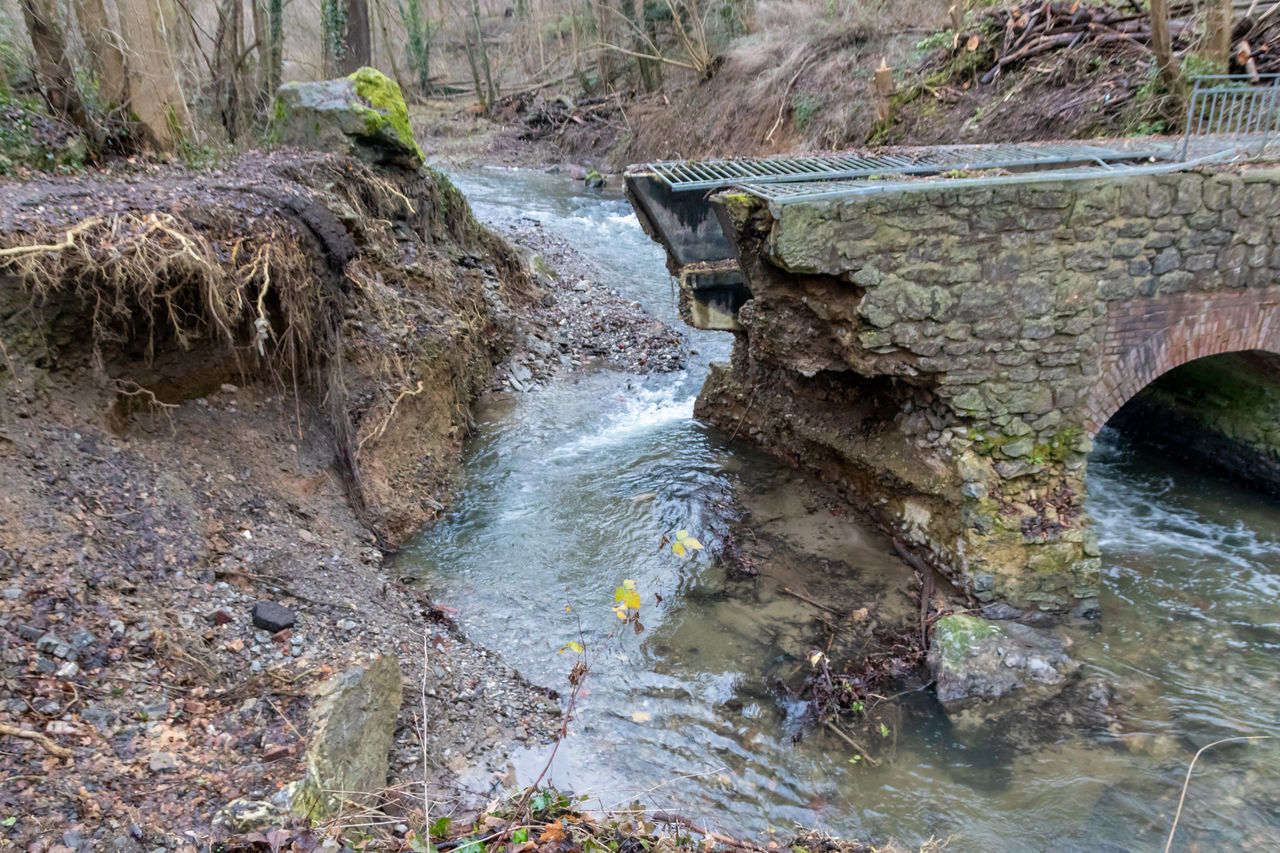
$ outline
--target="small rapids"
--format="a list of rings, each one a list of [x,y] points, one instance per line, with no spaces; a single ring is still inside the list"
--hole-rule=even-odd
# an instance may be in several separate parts
[[[451,515],[406,547],[398,567],[449,606],[470,638],[495,650],[533,681],[564,691],[573,655],[556,653],[571,639],[602,648],[550,778],[605,808],[635,802],[678,812],[735,834],[789,834],[797,823],[848,836],[913,844],[954,836],[951,849],[997,851],[1161,850],[1191,755],[1213,739],[1280,732],[1280,503],[1173,465],[1104,431],[1090,462],[1089,501],[1104,550],[1104,620],[1077,630],[1075,654],[1086,674],[1103,678],[1116,689],[1116,720],[1105,731],[1067,724],[1049,727],[1047,736],[980,745],[959,740],[927,690],[894,702],[879,768],[858,763],[842,742],[812,733],[793,741],[800,709],[775,688],[778,681],[797,684],[820,614],[782,589],[867,609],[887,624],[911,619],[907,570],[882,536],[805,477],[693,420],[693,403],[711,360],[727,360],[730,337],[683,328],[661,250],[644,235],[619,193],[584,191],[561,176],[497,169],[455,176],[481,220],[496,225],[530,220],[570,241],[608,275],[607,283],[689,337],[693,351],[686,372],[647,376],[591,369],[521,396],[496,396],[481,406]],[[1175,850],[1280,850],[1280,740],[1207,751],[1193,781]],[[498,777],[513,770],[517,785],[534,781],[549,749],[528,747],[514,728],[498,735],[513,746],[509,766],[475,768],[464,782],[480,792],[508,790]],[[644,634],[604,639],[614,629],[613,590],[630,578],[642,593]],[[714,556],[717,543],[732,531],[761,555],[758,577],[729,576]],[[684,560],[659,543],[685,528],[709,547]]]

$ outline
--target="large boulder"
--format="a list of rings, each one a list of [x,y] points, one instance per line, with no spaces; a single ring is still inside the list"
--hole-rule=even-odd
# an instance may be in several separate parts
[[[360,802],[386,786],[389,756],[402,697],[402,682],[399,661],[394,655],[385,655],[368,663],[353,666],[330,678],[320,686],[311,714],[311,729],[306,756],[306,777],[293,788],[292,810],[314,820],[322,820],[338,812],[346,801]]]
[[[979,726],[1008,710],[1011,704],[1042,703],[1060,694],[1078,665],[1068,656],[1070,641],[1054,633],[1013,622],[996,622],[965,614],[956,613],[945,616],[936,623],[928,660],[938,698],[955,724],[967,727]]]
[[[399,86],[376,69],[363,67],[347,77],[324,81],[286,83],[278,89],[273,134],[282,144],[353,154],[378,164],[416,170],[424,163],[424,153],[413,136],[403,95]]]

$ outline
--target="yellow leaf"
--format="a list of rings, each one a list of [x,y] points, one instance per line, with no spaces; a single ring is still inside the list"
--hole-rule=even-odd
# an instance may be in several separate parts
[[[565,605],[565,611],[566,613],[571,612],[571,606],[569,605]]]
[[[634,590],[637,588],[636,581],[628,579],[623,581],[623,588],[627,590]]]
[[[697,540],[691,537],[684,539],[683,544],[687,547],[695,550],[703,548],[703,545]]]
[[[623,603],[629,608],[635,610],[639,610],[641,606],[641,599],[639,593],[634,590],[628,590],[624,596]]]
[[[650,713],[643,711],[634,711],[630,718],[635,722],[640,723],[651,721],[652,717]]]
[[[824,654],[820,651],[813,651],[809,657],[809,661],[812,666],[816,666],[824,659]]]
[[[684,557],[686,553],[684,545],[678,542],[672,544],[672,550],[677,556]]]
[[[676,537],[678,541],[682,541],[688,538],[690,534],[687,529],[685,530],[677,530]]]
[[[615,608],[615,612],[617,616],[620,620],[626,620],[628,617],[625,609],[621,608]]]
[[[615,602],[619,602],[622,601],[625,591],[623,587],[620,586],[615,588]]]

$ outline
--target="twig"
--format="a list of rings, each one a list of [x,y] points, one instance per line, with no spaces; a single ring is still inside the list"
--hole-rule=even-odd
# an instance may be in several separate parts
[[[1207,744],[1196,752],[1187,769],[1186,776],[1175,815],[1166,844],[1164,848],[1164,853],[1169,853],[1183,809],[1193,770],[1201,754],[1213,747],[1231,742],[1262,740],[1273,739],[1274,736],[1241,736],[1226,738]]]
[[[60,746],[55,743],[47,736],[39,732],[19,728],[0,723],[0,734],[34,741],[51,754],[58,757],[69,758],[73,756],[72,750]]]
[[[780,591],[790,596],[819,609],[832,614],[840,618],[844,618],[847,614],[841,611],[818,602],[805,596],[795,592],[786,587],[781,587]]]
[[[768,851],[768,849],[752,842],[736,839],[710,830],[682,815],[659,811],[653,813],[652,817],[655,821],[672,825],[682,826],[702,836],[710,841],[736,849],[756,851]]]
[[[423,822],[426,847],[429,851],[432,847],[430,833],[431,822],[430,817],[430,801],[428,795],[428,768],[430,764],[425,731],[420,731],[419,738],[423,761]],[[427,692],[426,682],[429,669],[429,637],[427,632],[424,628],[423,635],[423,671],[420,688],[420,702],[422,713],[423,727],[428,719]]]
[[[867,762],[873,766],[879,766],[880,762],[874,758],[859,744],[854,739],[839,728],[836,725],[833,721],[828,720],[826,725],[829,729],[857,751]]]

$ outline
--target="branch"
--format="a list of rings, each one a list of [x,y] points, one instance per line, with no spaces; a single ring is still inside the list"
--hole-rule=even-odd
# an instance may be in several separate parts
[[[34,731],[19,728],[0,723],[0,735],[8,735],[13,737],[35,741],[48,752],[56,757],[69,758],[73,756],[73,752],[69,749],[59,746],[44,734]]]
[[[687,69],[701,74],[705,71],[692,64],[673,59],[659,55],[647,54],[631,50],[605,42],[598,42],[597,46],[611,49],[627,55],[639,58],[651,60],[670,65]]]

